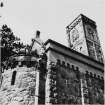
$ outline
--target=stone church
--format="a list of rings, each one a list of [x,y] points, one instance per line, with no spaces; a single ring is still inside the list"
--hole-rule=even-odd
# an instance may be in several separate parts
[[[77,104],[82,105],[92,105],[90,104],[99,105],[104,105],[104,70],[103,55],[98,35],[97,29],[96,22],[95,22],[82,14],[80,14],[73,22],[66,27],[66,29],[68,40],[68,46],[65,46],[57,42],[50,39],[49,39],[44,43],[40,38],[40,32],[38,31],[36,32],[36,36],[32,41],[31,47],[28,49],[24,49],[20,51],[18,55],[14,55],[10,57],[10,61],[7,69],[2,69],[1,72],[0,97],[0,105],[54,105],[58,104],[63,105],[73,105]]]

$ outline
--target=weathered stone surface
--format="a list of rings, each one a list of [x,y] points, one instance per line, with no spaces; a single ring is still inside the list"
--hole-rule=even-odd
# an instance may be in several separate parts
[[[35,92],[36,74],[35,68],[20,67],[16,67],[18,68],[12,69],[7,71],[2,74],[3,78],[1,87],[0,92],[0,105],[34,105],[35,96]],[[11,83],[13,71],[14,71],[18,72],[16,74],[15,84],[13,85],[11,85]]]

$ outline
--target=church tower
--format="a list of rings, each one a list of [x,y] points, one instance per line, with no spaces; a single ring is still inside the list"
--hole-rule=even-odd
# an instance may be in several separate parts
[[[101,47],[98,35],[97,30],[96,22],[95,22],[82,14],[80,14],[73,22],[66,27],[66,29],[68,37],[69,47],[74,50],[79,52],[90,57],[91,58],[96,60],[100,62],[103,62],[103,56]]]

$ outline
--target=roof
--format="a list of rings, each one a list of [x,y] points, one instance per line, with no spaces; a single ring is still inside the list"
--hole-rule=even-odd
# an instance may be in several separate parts
[[[102,71],[104,71],[104,64],[100,62],[95,60],[90,57],[80,53],[72,49],[57,42],[53,40],[49,39],[45,42],[46,47],[49,43],[51,44],[47,47],[46,52],[49,52],[47,51],[52,50],[60,54],[68,56],[73,58],[74,59],[86,64],[99,69]]]
[[[96,27],[96,22],[86,16],[82,14],[78,15],[66,28],[69,28],[77,19],[82,18],[84,23],[85,22],[87,21]]]

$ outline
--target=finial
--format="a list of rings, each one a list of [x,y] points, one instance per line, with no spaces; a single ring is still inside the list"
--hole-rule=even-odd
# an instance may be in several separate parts
[[[36,38],[40,38],[40,31],[38,29],[36,32]]]
[[[1,2],[0,5],[0,7],[3,7],[3,2]]]

